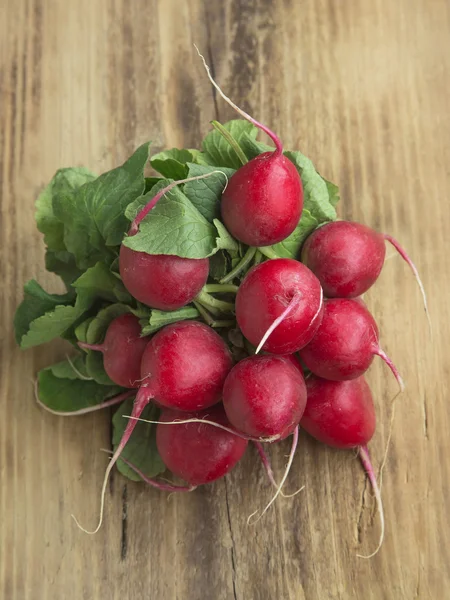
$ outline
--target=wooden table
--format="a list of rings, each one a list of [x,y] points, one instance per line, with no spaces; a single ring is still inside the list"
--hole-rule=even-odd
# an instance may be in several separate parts
[[[0,538],[0,597],[5,600],[147,599],[214,600],[443,599],[449,595],[449,400],[450,272],[448,255],[450,148],[450,8],[446,0],[245,0],[238,1],[2,0],[0,4],[1,329]],[[387,530],[383,550],[370,561],[355,556],[375,548],[380,528],[372,495],[354,453],[333,451],[302,436],[288,488],[307,486],[295,499],[280,500],[257,526],[246,526],[246,518],[272,494],[253,449],[229,477],[190,495],[170,498],[115,474],[108,494],[106,522],[95,538],[81,533],[69,516],[73,511],[87,524],[94,523],[106,458],[99,450],[110,443],[109,419],[103,414],[63,420],[41,412],[34,404],[31,380],[38,369],[65,355],[62,343],[22,353],[13,343],[12,320],[25,281],[33,276],[56,291],[59,285],[44,269],[42,238],[34,226],[34,199],[58,167],[83,164],[99,172],[121,163],[140,143],[152,138],[155,151],[169,146],[195,147],[208,129],[211,118],[230,119],[234,113],[214,96],[193,46],[194,41],[204,50],[220,84],[239,104],[279,132],[288,147],[302,149],[342,191],[341,217],[357,219],[399,238],[416,261],[429,296],[435,336],[430,340],[418,290],[407,266],[390,251],[383,275],[366,298],[380,325],[383,346],[398,364],[408,388],[399,401],[383,486]],[[368,376],[377,404],[378,428],[370,447],[378,468],[385,448],[395,382],[386,367],[376,360]],[[286,446],[271,451],[277,474],[284,468]]]

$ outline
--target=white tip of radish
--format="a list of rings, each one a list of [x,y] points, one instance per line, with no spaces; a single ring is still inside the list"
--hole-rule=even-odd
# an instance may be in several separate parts
[[[275,133],[252,117],[242,109],[235,104],[222,90],[211,75],[210,67],[208,65],[204,57],[200,52],[198,47],[194,44],[196,50],[203,63],[204,68],[211,83],[215,88],[223,99],[239,114],[245,119],[267,134],[273,141],[279,154],[282,154],[283,150],[281,141]]]
[[[248,517],[247,521],[247,525],[256,524],[263,516],[268,510],[275,501],[280,494],[283,486],[287,478],[291,468],[295,454],[298,442],[299,431],[299,427],[297,426],[293,433],[293,439],[288,461],[283,477],[280,483],[277,487],[276,492],[272,498],[256,519],[252,521],[252,518],[259,512],[258,510],[253,513]]]
[[[298,307],[301,297],[301,293],[296,293],[290,301],[288,305],[284,311],[276,318],[267,330],[264,335],[255,351],[255,356],[260,352],[267,340],[276,328],[288,317],[290,313]],[[317,313],[313,318],[314,321],[317,316]],[[320,313],[320,307],[319,310]]]
[[[383,234],[384,238],[393,246],[407,264],[408,264],[412,271],[419,287],[422,296],[423,302],[424,307],[429,328],[430,334],[432,337],[432,324],[429,312],[426,293],[422,282],[417,269],[415,265],[409,256],[397,240],[388,234]]]
[[[403,393],[405,389],[405,385],[403,380],[400,374],[392,360],[388,356],[381,347],[377,347],[379,348],[374,349],[374,354],[378,355],[384,362],[388,365],[397,381],[400,389],[400,393]]]
[[[381,493],[382,485],[382,481],[383,471],[387,461],[388,453],[392,436],[393,431],[393,427],[395,416],[396,399],[401,393],[399,390],[392,400],[391,414],[390,417],[389,428],[384,455],[380,468],[379,473],[379,487]]]
[[[378,553],[384,541],[385,529],[385,523],[383,507],[380,489],[379,489],[374,471],[371,462],[369,452],[366,446],[360,446],[360,458],[370,482],[374,493],[380,517],[380,535],[378,544],[375,550],[370,555],[365,555],[357,554],[357,557],[365,559],[370,559]]]

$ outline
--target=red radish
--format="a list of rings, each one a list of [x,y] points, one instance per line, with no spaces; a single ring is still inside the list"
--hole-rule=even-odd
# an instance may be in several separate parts
[[[250,246],[267,246],[280,242],[291,234],[298,224],[303,206],[303,190],[300,176],[291,161],[284,156],[281,142],[277,135],[234,104],[223,92],[213,78],[204,58],[197,49],[211,82],[225,101],[235,109],[241,116],[266,133],[273,141],[276,147],[274,151],[261,154],[242,166],[231,178],[227,187],[222,196],[221,207],[222,218],[227,228],[235,238]]]
[[[134,402],[132,414],[119,444],[106,470],[101,495],[100,519],[95,531],[86,533],[96,533],[100,528],[103,516],[105,491],[109,474],[129,439],[142,412],[150,401],[154,400],[160,405],[187,411],[202,410],[220,401],[224,381],[232,365],[231,355],[224,341],[215,331],[206,325],[195,321],[183,321],[166,326],[154,335],[148,343],[141,361],[141,385]]]
[[[177,309],[189,303],[195,298],[207,281],[209,269],[209,259],[191,259],[168,255],[152,255],[135,251],[122,244],[120,251],[120,273],[125,286],[132,296],[141,302],[153,308],[169,311]]]
[[[185,258],[172,255],[154,255],[136,251],[122,244],[120,249],[119,266],[120,274],[124,285],[131,295],[139,301],[153,308],[169,311],[178,309],[192,301],[200,291],[207,281],[209,269],[209,258],[197,259]],[[138,214],[132,223],[128,235],[133,236],[138,232],[140,224],[160,199],[164,195],[177,185],[195,180],[206,178],[214,174],[221,173],[227,179],[225,174],[221,171],[214,171],[207,174],[173,182],[156,194],[150,201]]]
[[[243,456],[248,444],[247,440],[225,430],[206,424],[196,422],[173,425],[172,423],[178,419],[182,420],[191,418],[200,419],[205,418],[229,428],[229,423],[224,411],[223,406],[219,404],[205,411],[189,413],[165,409],[161,415],[156,434],[156,440],[158,451],[164,463],[171,472],[193,486],[209,483],[227,474]]]
[[[285,354],[287,355],[283,355],[283,357],[296,367],[299,372],[300,372],[303,377],[304,375],[303,369],[301,365],[300,360],[297,354]]]
[[[315,336],[300,352],[300,357],[308,369],[320,377],[336,381],[340,381],[359,378],[369,367],[375,355],[379,356],[387,363],[397,380],[401,389],[405,386],[395,366],[379,345],[379,333],[375,320],[365,306],[356,300],[348,299],[330,299],[325,301],[323,318]]]
[[[366,292],[376,281],[382,269],[385,258],[385,239],[391,243],[411,268],[418,283],[423,297],[425,309],[428,313],[425,291],[415,266],[407,254],[397,241],[389,235],[381,234],[362,224],[345,221],[337,221],[318,227],[305,241],[302,251],[302,260],[317,276],[323,288],[325,296],[332,298],[354,298]]]
[[[306,389],[304,379],[297,368],[288,360],[280,356],[265,355],[246,358],[233,367],[226,378],[223,390],[223,400],[225,411],[230,422],[238,431],[254,438],[264,438],[283,439],[292,433],[299,423],[304,411],[306,402]]]
[[[307,397],[307,402],[300,426],[317,440],[333,447],[346,449],[368,444],[375,431],[376,419],[373,401],[370,389],[364,377],[346,381],[332,381],[311,375],[306,379]]]
[[[295,352],[311,341],[319,326],[322,318],[323,306],[322,291],[319,281],[309,269],[297,261],[285,258],[269,260],[254,267],[249,271],[239,288],[236,299],[236,318],[243,335],[254,345],[258,345],[257,353],[262,347],[265,351],[275,354],[286,354]]]
[[[124,314],[114,319],[109,326],[102,344],[90,344],[79,342],[78,345],[82,348],[102,352],[105,371],[113,382],[123,387],[136,388],[140,386],[141,372],[140,367],[141,359],[149,339],[141,336],[141,328],[138,318],[131,314]]]

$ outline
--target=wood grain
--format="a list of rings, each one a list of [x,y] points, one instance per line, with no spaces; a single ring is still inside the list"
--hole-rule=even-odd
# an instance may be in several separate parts
[[[450,135],[450,8],[446,0],[345,0],[144,1],[106,0],[0,0],[0,72],[1,272],[0,395],[3,416],[0,437],[0,597],[6,600],[134,598],[197,600],[442,599],[448,594],[450,557],[448,497],[450,491],[448,398],[450,317],[448,252]],[[194,41],[204,50],[220,83],[238,103],[278,131],[288,147],[301,148],[328,178],[341,185],[341,215],[392,233],[407,247],[417,263],[429,295],[435,337],[429,338],[419,294],[409,271],[399,257],[388,260],[380,280],[366,298],[380,325],[383,346],[397,363],[407,383],[407,392],[399,399],[392,444],[382,486],[388,530],[382,551],[372,560],[357,559],[356,554],[369,552],[377,543],[379,525],[372,497],[357,459],[351,454],[327,449],[302,436],[289,487],[307,486],[295,499],[279,501],[258,526],[246,527],[246,517],[268,499],[271,493],[253,450],[229,477],[191,495],[169,498],[115,475],[111,485],[104,528],[93,538],[78,531],[69,516],[73,511],[86,525],[94,521],[106,458],[99,450],[110,442],[107,415],[93,415],[71,420],[42,414],[34,405],[31,381],[37,369],[64,355],[65,346],[58,344],[23,353],[15,346],[11,322],[25,281],[33,276],[57,291],[59,285],[44,269],[42,240],[34,225],[33,204],[39,191],[58,167],[83,164],[99,172],[118,164],[140,143],[152,138],[155,148],[197,145],[212,118],[226,119],[234,115],[213,93],[192,47]],[[397,389],[388,370],[376,360],[368,376],[377,402],[378,428],[370,449],[379,465],[387,438],[391,399]],[[287,448],[271,449],[276,473],[282,473]]]

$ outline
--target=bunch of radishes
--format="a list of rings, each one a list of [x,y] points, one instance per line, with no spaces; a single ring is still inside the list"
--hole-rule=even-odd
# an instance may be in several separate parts
[[[159,191],[137,214],[119,249],[118,268],[122,283],[135,303],[169,313],[194,303],[202,320],[181,320],[165,326],[151,337],[144,337],[137,312],[120,315],[111,321],[102,344],[78,343],[83,350],[103,352],[103,365],[109,379],[120,387],[136,391],[132,413],[106,471],[102,492],[100,528],[108,475],[125,448],[145,408],[152,403],[161,409],[156,428],[156,448],[167,469],[186,483],[181,486],[150,478],[128,459],[123,460],[149,484],[167,491],[188,491],[226,475],[242,457],[249,442],[255,443],[276,491],[269,506],[279,494],[293,460],[300,426],[319,441],[338,448],[357,448],[379,499],[379,494],[366,447],[375,432],[375,412],[372,397],[364,375],[376,354],[389,365],[402,389],[403,383],[396,369],[379,344],[379,328],[360,297],[376,282],[385,260],[385,239],[393,244],[419,277],[413,264],[395,240],[354,222],[336,221],[320,225],[307,238],[297,258],[270,258],[267,249],[291,236],[302,218],[303,190],[299,171],[284,153],[279,137],[234,105],[213,80],[205,64],[209,77],[222,96],[246,119],[269,135],[276,149],[258,154],[229,177],[218,168],[207,174],[176,181]],[[227,182],[220,201],[220,213],[228,235],[249,248],[220,284],[209,284],[209,290],[228,295],[227,299],[206,302],[210,312],[206,311],[202,294],[207,294],[211,259],[141,252],[132,248],[130,243],[161,198],[177,186],[214,175],[222,174]],[[287,469],[280,484],[276,483],[262,444],[279,442],[292,435],[292,446]],[[235,315],[236,326],[215,318],[217,306]],[[232,357],[228,340],[240,339],[241,355]],[[97,409],[123,401],[124,393],[93,407]],[[228,324],[222,336],[214,329],[221,324]]]

